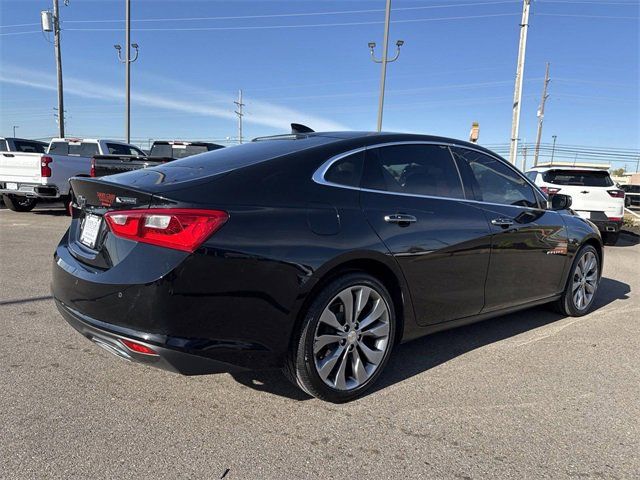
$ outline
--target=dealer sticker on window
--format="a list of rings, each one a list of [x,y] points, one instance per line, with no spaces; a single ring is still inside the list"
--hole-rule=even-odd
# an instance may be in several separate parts
[[[101,224],[102,218],[99,216],[91,214],[87,214],[84,221],[81,234],[80,241],[84,244],[92,248],[94,247],[97,239]]]

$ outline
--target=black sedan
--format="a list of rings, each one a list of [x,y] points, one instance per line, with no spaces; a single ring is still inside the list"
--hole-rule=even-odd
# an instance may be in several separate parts
[[[569,211],[571,199],[561,194],[548,198],[519,171],[495,154],[479,146],[447,138],[407,134],[338,132],[295,134],[264,138],[155,167],[111,176],[105,179],[76,178],[71,181],[76,197],[71,225],[55,251],[52,289],[58,309],[67,321],[87,338],[120,357],[189,375],[249,369],[280,368],[307,393],[327,401],[344,402],[360,395],[379,379],[395,344],[435,332],[549,302],[565,315],[586,315],[593,303],[602,270],[603,246],[597,227]]]

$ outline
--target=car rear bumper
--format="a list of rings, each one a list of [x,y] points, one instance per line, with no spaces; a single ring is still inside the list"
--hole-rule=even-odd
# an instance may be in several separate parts
[[[29,183],[24,183],[16,182],[17,189],[7,189],[7,183],[13,183],[11,182],[4,182],[0,184],[0,194],[8,194],[21,196],[25,196],[33,198],[59,198],[61,195],[57,186],[53,185],[45,185]]]
[[[622,220],[618,221],[602,220],[591,220],[597,227],[601,232],[608,232],[612,233],[619,232],[623,224]]]
[[[145,364],[185,375],[193,375],[243,371],[245,368],[205,356],[193,344],[193,340],[141,332],[100,322],[76,311],[56,299],[55,303],[63,318],[75,329],[85,337],[111,353],[127,360]],[[121,340],[132,340],[154,350],[157,355],[136,352],[128,348]]]

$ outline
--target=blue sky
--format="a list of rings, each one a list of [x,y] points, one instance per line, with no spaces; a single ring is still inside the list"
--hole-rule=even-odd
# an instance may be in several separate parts
[[[140,58],[132,67],[132,137],[143,146],[148,138],[220,139],[237,135],[233,101],[240,87],[244,89],[246,137],[286,132],[290,122],[303,122],[318,130],[341,129],[371,130],[375,128],[380,66],[370,61],[367,42],[382,44],[384,1],[132,1],[132,41],[140,44]],[[405,40],[399,60],[389,65],[384,122],[384,130],[419,132],[466,138],[472,121],[480,121],[480,144],[505,144],[509,140],[513,87],[522,2],[490,0],[394,0],[390,41]],[[542,142],[551,142],[551,135],[558,135],[558,143],[640,149],[640,3],[633,0],[574,0],[552,1],[534,0],[530,22],[520,138],[534,141],[545,63],[551,61],[551,77]],[[124,67],[117,62],[113,44],[124,43],[124,1],[71,0],[69,6],[61,6],[67,131],[76,136],[123,137]],[[39,30],[39,11],[50,7],[50,0],[0,0],[0,135],[10,135],[12,125],[20,125],[17,134],[27,137],[48,137],[57,132],[52,108],[56,106],[54,49]]]

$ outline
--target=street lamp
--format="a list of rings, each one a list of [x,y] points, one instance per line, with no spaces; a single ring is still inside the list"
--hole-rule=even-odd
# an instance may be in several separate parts
[[[126,98],[125,117],[125,132],[126,142],[130,144],[130,65],[138,59],[139,52],[137,43],[130,43],[130,0],[126,0],[125,5],[125,55],[123,60],[121,53],[122,47],[118,44],[114,45],[114,47],[117,51],[119,61],[125,64],[125,94]],[[131,59],[131,47],[135,48],[135,55],[133,59]]]
[[[395,56],[391,59],[388,58],[388,41],[390,21],[391,4],[391,0],[387,0],[385,14],[385,26],[383,42],[383,49],[382,58],[379,60],[375,58],[374,50],[376,46],[376,42],[369,42],[368,46],[370,50],[372,60],[376,63],[382,63],[379,100],[377,127],[377,131],[380,132],[382,128],[382,122],[386,76],[386,71],[387,63],[393,62],[397,60],[400,53],[400,49],[404,43],[403,39],[396,42],[397,49]]]
[[[551,157],[551,166],[553,163],[555,150],[557,135],[552,135],[553,141]]]
[[[16,129],[20,127],[18,126],[14,126],[12,127],[13,131],[13,136],[15,139],[16,133]]]

